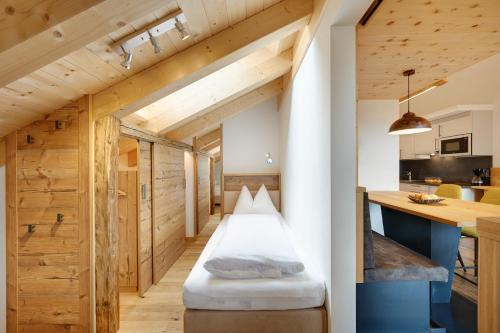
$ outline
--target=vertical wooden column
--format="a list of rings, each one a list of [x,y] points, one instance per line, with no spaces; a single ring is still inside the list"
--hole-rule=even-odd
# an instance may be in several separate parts
[[[220,214],[221,220],[224,216],[224,178],[223,165],[224,157],[223,153],[224,143],[224,139],[223,124],[221,124],[220,127],[220,159],[219,166],[220,178],[219,182],[220,186]]]
[[[17,136],[15,132],[7,136],[6,143],[6,257],[6,272],[7,288],[6,292],[7,302],[7,312],[6,316],[7,326],[7,333],[17,333],[18,311],[17,276],[18,263],[17,256],[18,251],[17,246],[18,242],[17,217]]]
[[[77,102],[78,110],[78,122],[79,126],[78,135],[78,199],[79,203],[78,207],[79,223],[78,229],[80,258],[79,289],[80,313],[80,326],[82,332],[92,332],[93,308],[91,305],[91,239],[92,211],[91,204],[93,196],[91,192],[91,176],[93,165],[93,161],[91,157],[91,142],[92,122],[91,117],[92,97],[87,95],[83,97]]]
[[[477,227],[479,238],[479,281],[478,286],[479,290],[478,311],[478,327],[479,333],[495,333],[500,332],[500,217],[495,218],[489,218],[479,219]]]
[[[117,333],[119,326],[119,297],[118,232],[118,168],[120,121],[111,115],[94,122],[94,186],[95,206],[94,210],[95,218],[95,275],[96,329],[97,333]]]
[[[139,218],[138,245],[139,249],[138,254],[138,259],[139,267],[138,271],[139,295],[142,296],[150,288],[153,283],[153,246],[152,207],[152,146],[150,142],[143,141],[139,141],[138,160],[138,190]]]
[[[213,215],[215,212],[215,159],[212,157],[210,157],[210,215]]]

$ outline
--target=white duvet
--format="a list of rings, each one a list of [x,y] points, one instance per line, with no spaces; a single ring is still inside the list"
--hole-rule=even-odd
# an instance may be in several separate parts
[[[304,264],[300,261],[286,232],[281,224],[279,217],[275,214],[237,214],[229,217],[225,231],[218,243],[204,264],[204,268],[215,276],[227,279],[279,278],[286,274],[296,274],[304,271]]]
[[[228,279],[220,278],[208,272],[203,266],[225,233],[228,220],[233,215],[226,215],[217,228],[204,249],[185,282],[183,290],[183,301],[186,308],[195,309],[220,310],[282,310],[312,308],[320,306],[325,302],[325,288],[324,281],[320,274],[314,270],[312,266],[305,263],[306,268],[303,273],[293,274],[285,274],[282,278],[276,279],[257,278],[253,279]],[[281,222],[290,238],[292,237],[284,221]]]

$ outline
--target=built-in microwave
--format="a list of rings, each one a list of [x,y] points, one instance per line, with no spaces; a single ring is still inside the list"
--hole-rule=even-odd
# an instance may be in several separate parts
[[[466,134],[439,138],[439,142],[440,154],[442,156],[468,156],[472,155],[472,135],[470,133]]]

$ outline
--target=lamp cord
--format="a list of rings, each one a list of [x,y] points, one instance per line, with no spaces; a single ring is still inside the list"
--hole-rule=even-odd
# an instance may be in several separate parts
[[[409,114],[410,110],[410,75],[408,75],[408,79],[407,90],[408,94],[407,95],[408,101],[407,99],[408,104],[407,107],[408,107],[407,111]]]

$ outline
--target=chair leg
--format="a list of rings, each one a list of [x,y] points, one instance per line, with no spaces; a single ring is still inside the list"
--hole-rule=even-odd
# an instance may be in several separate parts
[[[466,267],[464,263],[463,259],[461,255],[460,250],[459,250],[457,254],[458,259],[462,268],[465,274],[467,272]]]
[[[478,277],[478,257],[479,253],[478,244],[478,238],[474,238],[474,276],[477,277]]]

